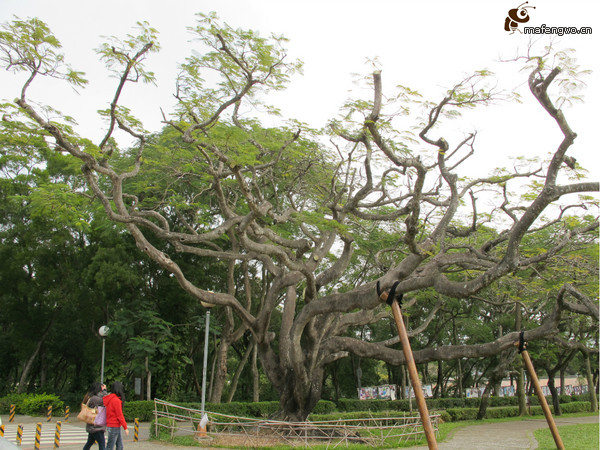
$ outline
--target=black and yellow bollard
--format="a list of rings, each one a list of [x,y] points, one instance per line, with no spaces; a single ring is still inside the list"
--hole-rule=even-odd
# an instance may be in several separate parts
[[[137,418],[135,418],[134,423],[134,442],[138,442],[139,438],[139,419]]]
[[[55,449],[60,447],[60,441],[61,425],[62,427],[61,421],[58,421],[56,424],[55,434],[54,441],[54,447]]]
[[[23,425],[18,425],[16,438],[16,442],[18,446],[21,446],[22,439],[23,433]]]
[[[4,437],[4,425],[0,425],[0,437]]]
[[[12,404],[13,405],[10,405],[9,417],[9,421],[10,423],[14,422],[15,411],[16,409],[16,405]]]
[[[41,439],[42,423],[37,423],[36,426],[36,430],[34,448],[35,450],[39,450],[41,445]]]
[[[52,405],[49,405],[47,409],[47,421],[50,422],[52,417]]]
[[[64,421],[67,422],[68,422],[70,413],[70,408],[69,406],[65,406],[65,416]]]

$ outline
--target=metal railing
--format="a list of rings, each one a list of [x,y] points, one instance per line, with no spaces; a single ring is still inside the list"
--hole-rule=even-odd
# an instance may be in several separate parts
[[[201,410],[188,408],[164,401],[155,398],[154,424],[156,437],[166,433],[171,436],[189,434],[201,439],[209,439],[216,445],[252,446],[275,445],[306,446],[319,444],[334,447],[352,444],[362,444],[372,447],[395,445],[425,436],[420,416],[395,414],[385,418],[369,416],[362,418],[333,420],[329,421],[286,422],[265,419],[238,417],[219,413],[207,412],[209,420],[206,433],[198,431],[201,418]],[[430,417],[434,429],[437,435],[440,416],[432,413]]]

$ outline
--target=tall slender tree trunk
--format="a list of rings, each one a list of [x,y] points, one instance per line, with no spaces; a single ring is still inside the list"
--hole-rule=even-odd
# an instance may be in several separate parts
[[[523,416],[528,414],[527,405],[527,400],[526,391],[524,383],[524,372],[523,363],[520,359],[517,365],[517,372],[516,383],[517,385],[516,392],[518,399],[519,412],[519,416]],[[518,301],[515,305],[515,331],[521,331],[522,325],[522,305]]]
[[[590,397],[590,406],[591,404],[590,410],[593,412],[598,412],[598,402],[592,374],[590,359],[590,352],[582,352],[585,359],[586,376],[588,383],[588,390]]]
[[[151,392],[151,385],[152,373],[150,369],[149,368],[149,359],[147,356],[145,360],[146,381],[146,400],[150,401],[152,399]]]
[[[234,339],[234,323],[233,312],[230,307],[224,307],[224,319],[221,332],[221,337],[217,352],[216,373],[210,399],[211,403],[220,403],[222,399],[222,394],[228,375],[228,353],[231,345]],[[228,266],[227,282],[228,290],[228,294],[233,296],[236,290],[235,283],[235,262],[231,261]],[[235,240],[234,245],[235,248]]]
[[[41,349],[44,342],[48,335],[52,325],[53,319],[51,319],[46,328],[39,339],[34,350],[24,365],[18,385],[17,389],[17,393],[23,393],[26,389],[27,384],[28,386],[28,380],[33,364]]]
[[[491,390],[492,390],[493,380],[490,378],[487,383],[483,393],[481,397],[479,408],[476,418],[478,420],[482,420],[485,416],[489,402],[489,398]]]
[[[459,398],[463,398],[463,379],[461,359],[460,357],[457,361],[457,387],[456,394]],[[458,345],[458,340],[456,326],[454,316],[452,320],[453,326],[453,331],[454,345]]]
[[[556,371],[552,370],[547,370],[548,378],[548,387],[552,396],[552,402],[554,410],[554,415],[558,416],[562,415],[562,412],[560,404],[559,397],[555,384],[555,379]]]
[[[201,395],[202,390],[200,382],[198,378],[196,366],[194,362],[194,358],[190,357],[191,362],[192,372],[193,383],[197,394]]]
[[[213,354],[213,355],[211,363],[210,380],[207,397],[209,400],[212,396],[213,387],[214,383],[215,375],[215,370],[217,358],[217,354],[216,350]],[[217,343],[216,332],[213,333],[214,348],[216,349],[217,347]]]
[[[257,361],[258,359],[258,346],[254,344],[252,352],[252,362],[251,366],[253,385],[253,402],[258,402],[260,399],[260,379]]]
[[[253,350],[254,345],[254,341],[251,340],[248,348],[238,366],[232,380],[231,385],[230,391],[228,396],[227,403],[231,403],[231,402],[236,391],[240,376]]]
[[[406,399],[407,395],[406,394],[406,375],[405,368],[404,366],[400,366],[401,374],[401,393],[400,398],[402,399]]]
[[[436,389],[435,388],[434,398],[444,397],[444,393],[443,372],[443,364],[442,360],[438,360],[437,382]]]
[[[527,400],[524,379],[524,370],[521,361],[518,366],[516,380],[516,392],[518,399],[519,412],[519,416],[523,416],[528,414],[527,407]]]
[[[516,349],[512,349],[498,355],[500,362],[494,369],[486,386],[480,402],[480,404],[477,416],[477,420],[482,420],[485,416],[489,402],[489,397],[493,387],[497,382],[502,380],[507,368],[512,362],[516,354]]]
[[[220,342],[218,348],[216,358],[216,364],[214,376],[214,382],[210,398],[210,402],[215,403],[219,403],[221,402],[223,390],[228,376],[228,369],[227,365],[228,357],[227,357],[230,345],[228,333],[223,329]]]
[[[339,402],[340,392],[339,380],[338,375],[338,361],[335,361],[331,366],[332,383],[334,388],[334,399],[336,403]]]

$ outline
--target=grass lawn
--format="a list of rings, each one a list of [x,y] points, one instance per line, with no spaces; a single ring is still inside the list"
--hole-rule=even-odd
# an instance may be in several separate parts
[[[563,425],[558,427],[559,434],[566,449],[581,450],[588,450],[599,449],[599,424],[594,424]],[[538,449],[555,449],[556,445],[549,429],[541,429],[535,431],[534,435],[539,444]]]

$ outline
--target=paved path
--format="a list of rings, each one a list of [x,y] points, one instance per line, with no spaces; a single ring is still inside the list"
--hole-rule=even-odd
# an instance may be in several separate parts
[[[34,447],[37,424],[41,423],[41,431],[40,448],[45,449],[54,448],[54,441],[57,422],[61,421],[60,447],[82,448],[88,438],[88,434],[85,429],[85,424],[72,417],[66,422],[61,418],[54,418],[49,422],[43,417],[35,417],[16,415],[13,422],[10,424],[8,415],[2,415],[1,418],[4,429],[4,441],[0,443],[0,450],[9,443],[16,444],[17,432],[18,426],[22,425],[23,429],[21,445],[21,449],[33,449]],[[141,423],[139,429],[138,438],[141,442],[134,442],[134,428],[133,423],[129,423],[130,432],[129,437],[122,433],[125,445],[130,448],[135,445],[137,450],[147,450],[147,446],[138,445],[149,438],[149,423]],[[158,449],[160,446],[153,445],[150,449]]]
[[[56,426],[57,421],[61,421],[61,427],[60,448],[66,448],[72,450],[81,449],[87,440],[88,435],[84,423],[77,421],[76,417],[71,417],[67,423],[63,418],[54,418],[49,422],[43,417],[35,417],[16,415],[14,421],[10,424],[8,415],[1,415],[1,419],[4,427],[4,438],[0,438],[0,450],[7,450],[20,449],[27,450],[34,449],[35,434],[37,423],[42,423],[40,449],[53,449]],[[124,440],[124,447],[129,450],[148,450],[175,449],[179,448],[188,450],[192,447],[173,445],[148,440],[150,423],[142,422],[139,428],[138,441],[134,443],[134,423],[128,423],[131,432],[127,437],[122,431],[122,436]],[[18,424],[23,426],[22,447],[15,447]],[[199,450],[203,450],[202,446],[193,448]],[[98,449],[96,444],[91,449]]]
[[[450,449],[475,450],[493,449],[497,450],[520,449],[537,449],[537,442],[534,437],[534,431],[541,428],[547,428],[547,423],[545,419],[525,419],[520,421],[501,422],[468,426],[457,429],[451,436],[449,440],[438,444],[440,450]],[[554,418],[557,426],[599,422],[599,416],[584,416],[586,417]],[[426,447],[411,447],[415,450],[426,450]]]

